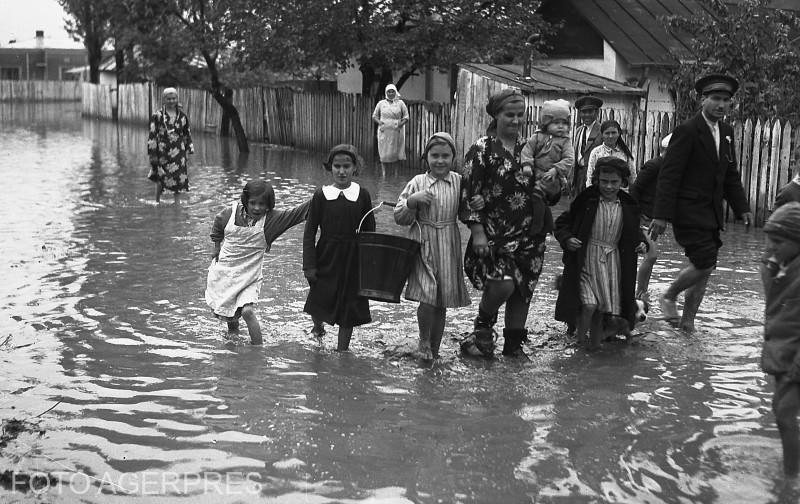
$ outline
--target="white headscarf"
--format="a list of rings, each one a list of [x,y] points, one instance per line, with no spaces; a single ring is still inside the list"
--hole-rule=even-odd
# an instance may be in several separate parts
[[[394,99],[400,98],[400,94],[395,85],[390,83],[385,88],[385,96],[387,100],[391,101],[393,100],[386,97],[386,93],[390,90],[394,90],[396,94],[395,98]]]
[[[173,95],[178,96],[178,92],[176,88],[172,87],[168,87],[163,90],[162,95],[162,99],[166,97],[166,96],[170,94],[175,94]]]

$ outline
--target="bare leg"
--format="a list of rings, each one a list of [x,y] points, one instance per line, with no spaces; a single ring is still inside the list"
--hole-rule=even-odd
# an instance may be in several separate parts
[[[259,322],[255,311],[251,305],[243,306],[242,313],[242,317],[245,321],[251,338],[251,344],[255,345],[259,345],[263,344],[262,334]]]
[[[637,274],[637,288],[636,297],[643,300],[647,294],[653,267],[658,257],[658,253],[655,242],[646,237],[649,244],[649,249],[638,269]]]
[[[776,378],[775,391],[773,402],[773,408],[782,443],[784,472],[787,477],[796,477],[800,468],[800,445],[797,415],[800,408],[800,387],[797,383],[791,382],[784,378]]]
[[[694,285],[685,291],[684,308],[679,327],[683,331],[691,333],[695,330],[695,326],[694,321],[705,293],[711,270],[702,270],[708,273],[699,279]]]
[[[690,264],[682,270],[661,298],[661,305],[664,318],[676,322],[678,317],[675,303],[678,295],[682,292],[688,289],[710,275],[712,268],[702,269],[697,269],[694,265]]]
[[[507,301],[514,291],[514,285],[513,280],[491,280],[486,282],[480,303],[480,307],[487,313],[495,314],[503,304]]]
[[[587,332],[589,331],[592,320],[597,307],[597,306],[593,304],[591,305],[582,305],[576,323],[576,328],[575,333],[577,342],[579,345],[585,343],[587,339]]]
[[[433,358],[431,339],[431,333],[434,323],[436,306],[424,303],[420,303],[417,313],[419,332],[419,338],[418,349],[420,356],[423,360],[432,360]]]
[[[160,181],[155,183],[155,199],[156,203],[160,203],[160,198],[163,191],[163,187]]]
[[[320,342],[325,333],[324,324],[322,320],[312,317],[313,325],[311,332],[312,336],[320,340]]]
[[[231,334],[239,334],[240,324],[238,319],[232,319],[234,320],[229,320],[227,321],[228,333]]]
[[[434,359],[440,358],[439,351],[446,323],[446,308],[440,307],[436,307],[432,325],[430,332],[430,340],[432,355]]]
[[[337,351],[341,352],[349,350],[349,346],[351,338],[353,331],[353,327],[345,327],[339,326]]]
[[[602,340],[604,336],[603,325],[603,314],[599,311],[595,310],[591,317],[590,340],[588,347],[589,350],[595,350],[600,348]]]

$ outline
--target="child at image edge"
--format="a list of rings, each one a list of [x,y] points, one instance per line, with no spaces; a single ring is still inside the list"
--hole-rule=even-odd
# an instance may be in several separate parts
[[[363,217],[362,231],[375,231],[375,220],[371,208],[371,198],[368,191],[351,179],[360,172],[362,161],[354,146],[346,144],[333,146],[323,167],[332,174],[333,183],[317,189],[312,198],[303,238],[303,271],[310,287],[304,311],[312,316],[313,323],[312,334],[320,340],[325,333],[323,323],[339,324],[337,351],[348,351],[353,327],[371,322],[371,318],[368,299],[358,295],[358,267],[357,230]],[[319,229],[319,238],[315,243]]]
[[[761,274],[765,292],[765,319],[764,342],[761,362],[763,371],[775,376],[775,389],[773,399],[773,408],[783,448],[783,465],[785,476],[796,477],[800,468],[800,444],[797,415],[800,410],[800,202],[789,202],[775,210],[764,226],[766,251],[762,260]]]
[[[439,132],[431,136],[424,149],[423,160],[427,168],[427,173],[417,175],[408,183],[398,199],[398,203],[394,210],[395,221],[402,225],[410,225],[409,234],[412,239],[421,241],[420,253],[409,277],[405,293],[406,298],[420,303],[417,312],[419,331],[419,352],[422,359],[429,360],[439,358],[439,350],[445,326],[446,308],[468,306],[470,301],[464,279],[461,239],[458,222],[461,182],[461,175],[452,171],[456,153],[455,143],[450,134]]]
[[[212,227],[211,236],[215,249],[212,261],[208,271],[205,299],[217,317],[227,321],[229,332],[234,333],[239,330],[239,318],[245,318],[252,344],[262,344],[261,328],[253,306],[258,300],[263,277],[262,265],[265,254],[269,251],[273,242],[288,229],[304,220],[309,206],[308,201],[290,210],[274,210],[275,202],[274,190],[270,184],[261,180],[253,180],[245,185],[239,201],[235,201],[216,215]]]

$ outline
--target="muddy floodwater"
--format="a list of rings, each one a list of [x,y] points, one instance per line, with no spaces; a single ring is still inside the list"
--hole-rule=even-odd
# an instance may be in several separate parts
[[[574,348],[552,316],[556,294],[552,282],[561,265],[557,242],[549,237],[546,264],[528,319],[531,362],[463,360],[452,337],[470,329],[479,297],[472,288],[473,307],[449,311],[442,360],[432,365],[383,357],[384,349],[416,335],[415,303],[371,303],[374,323],[355,329],[350,353],[335,353],[335,330],[319,345],[309,337],[310,319],[302,311],[308,287],[301,271],[302,225],[290,230],[274,244],[264,263],[265,279],[258,308],[266,344],[254,348],[243,339],[226,341],[224,324],[212,317],[203,296],[212,246],[208,236],[213,215],[237,197],[246,181],[264,177],[274,184],[280,209],[301,203],[327,179],[319,154],[253,145],[249,156],[239,156],[233,143],[195,131],[196,154],[190,158],[190,191],[176,204],[169,193],[155,206],[152,183],[147,181],[146,128],[81,119],[78,105],[0,105],[0,157],[3,183],[0,214],[0,418],[22,420],[30,427],[0,446],[0,502],[314,503],[762,503],[795,502],[781,477],[780,446],[770,407],[771,383],[759,370],[764,301],[756,269],[763,233],[731,225],[698,320],[699,333],[687,337],[654,318],[638,327],[632,344],[609,344],[595,354]],[[371,164],[358,179],[377,200],[395,200],[412,171],[384,173]],[[650,292],[660,294],[685,261],[667,235],[654,272]],[[378,231],[400,234],[388,210],[378,213]],[[31,477],[30,486],[10,480]]]

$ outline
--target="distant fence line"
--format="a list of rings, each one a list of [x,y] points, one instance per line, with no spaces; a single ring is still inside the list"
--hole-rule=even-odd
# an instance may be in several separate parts
[[[82,83],[78,81],[45,81],[23,80],[0,80],[0,101],[4,102],[19,101],[81,101],[82,97]]]
[[[313,93],[285,88],[262,87],[235,90],[234,99],[245,131],[249,139],[325,153],[335,143],[352,143],[367,159],[372,158],[375,151],[375,131],[371,116],[374,106],[374,98],[351,94],[322,92]],[[734,147],[743,182],[757,225],[761,225],[771,211],[777,190],[791,179],[790,154],[794,146],[800,145],[800,128],[794,128],[788,121],[748,119],[744,121],[734,121]],[[426,139],[435,131],[451,131],[458,145],[468,146],[483,130],[483,124],[459,124],[454,119],[456,105],[427,102],[407,101],[410,117],[406,130],[406,147],[409,164],[418,168]],[[671,113],[610,109],[602,109],[602,119],[614,118],[623,128],[623,138],[634,156],[633,165],[638,168],[646,161],[658,155],[660,140],[675,127],[675,116]],[[121,121],[147,122],[153,108],[159,105],[161,89],[146,83],[120,85],[118,93],[118,116]],[[193,129],[219,133],[221,109],[207,91],[194,89],[179,89],[180,99]],[[83,107],[84,115],[106,118],[112,118],[111,89],[107,86],[83,84]],[[529,105],[527,109],[526,120],[522,134],[528,138],[534,131],[542,107]],[[573,125],[578,120],[573,110]]]

